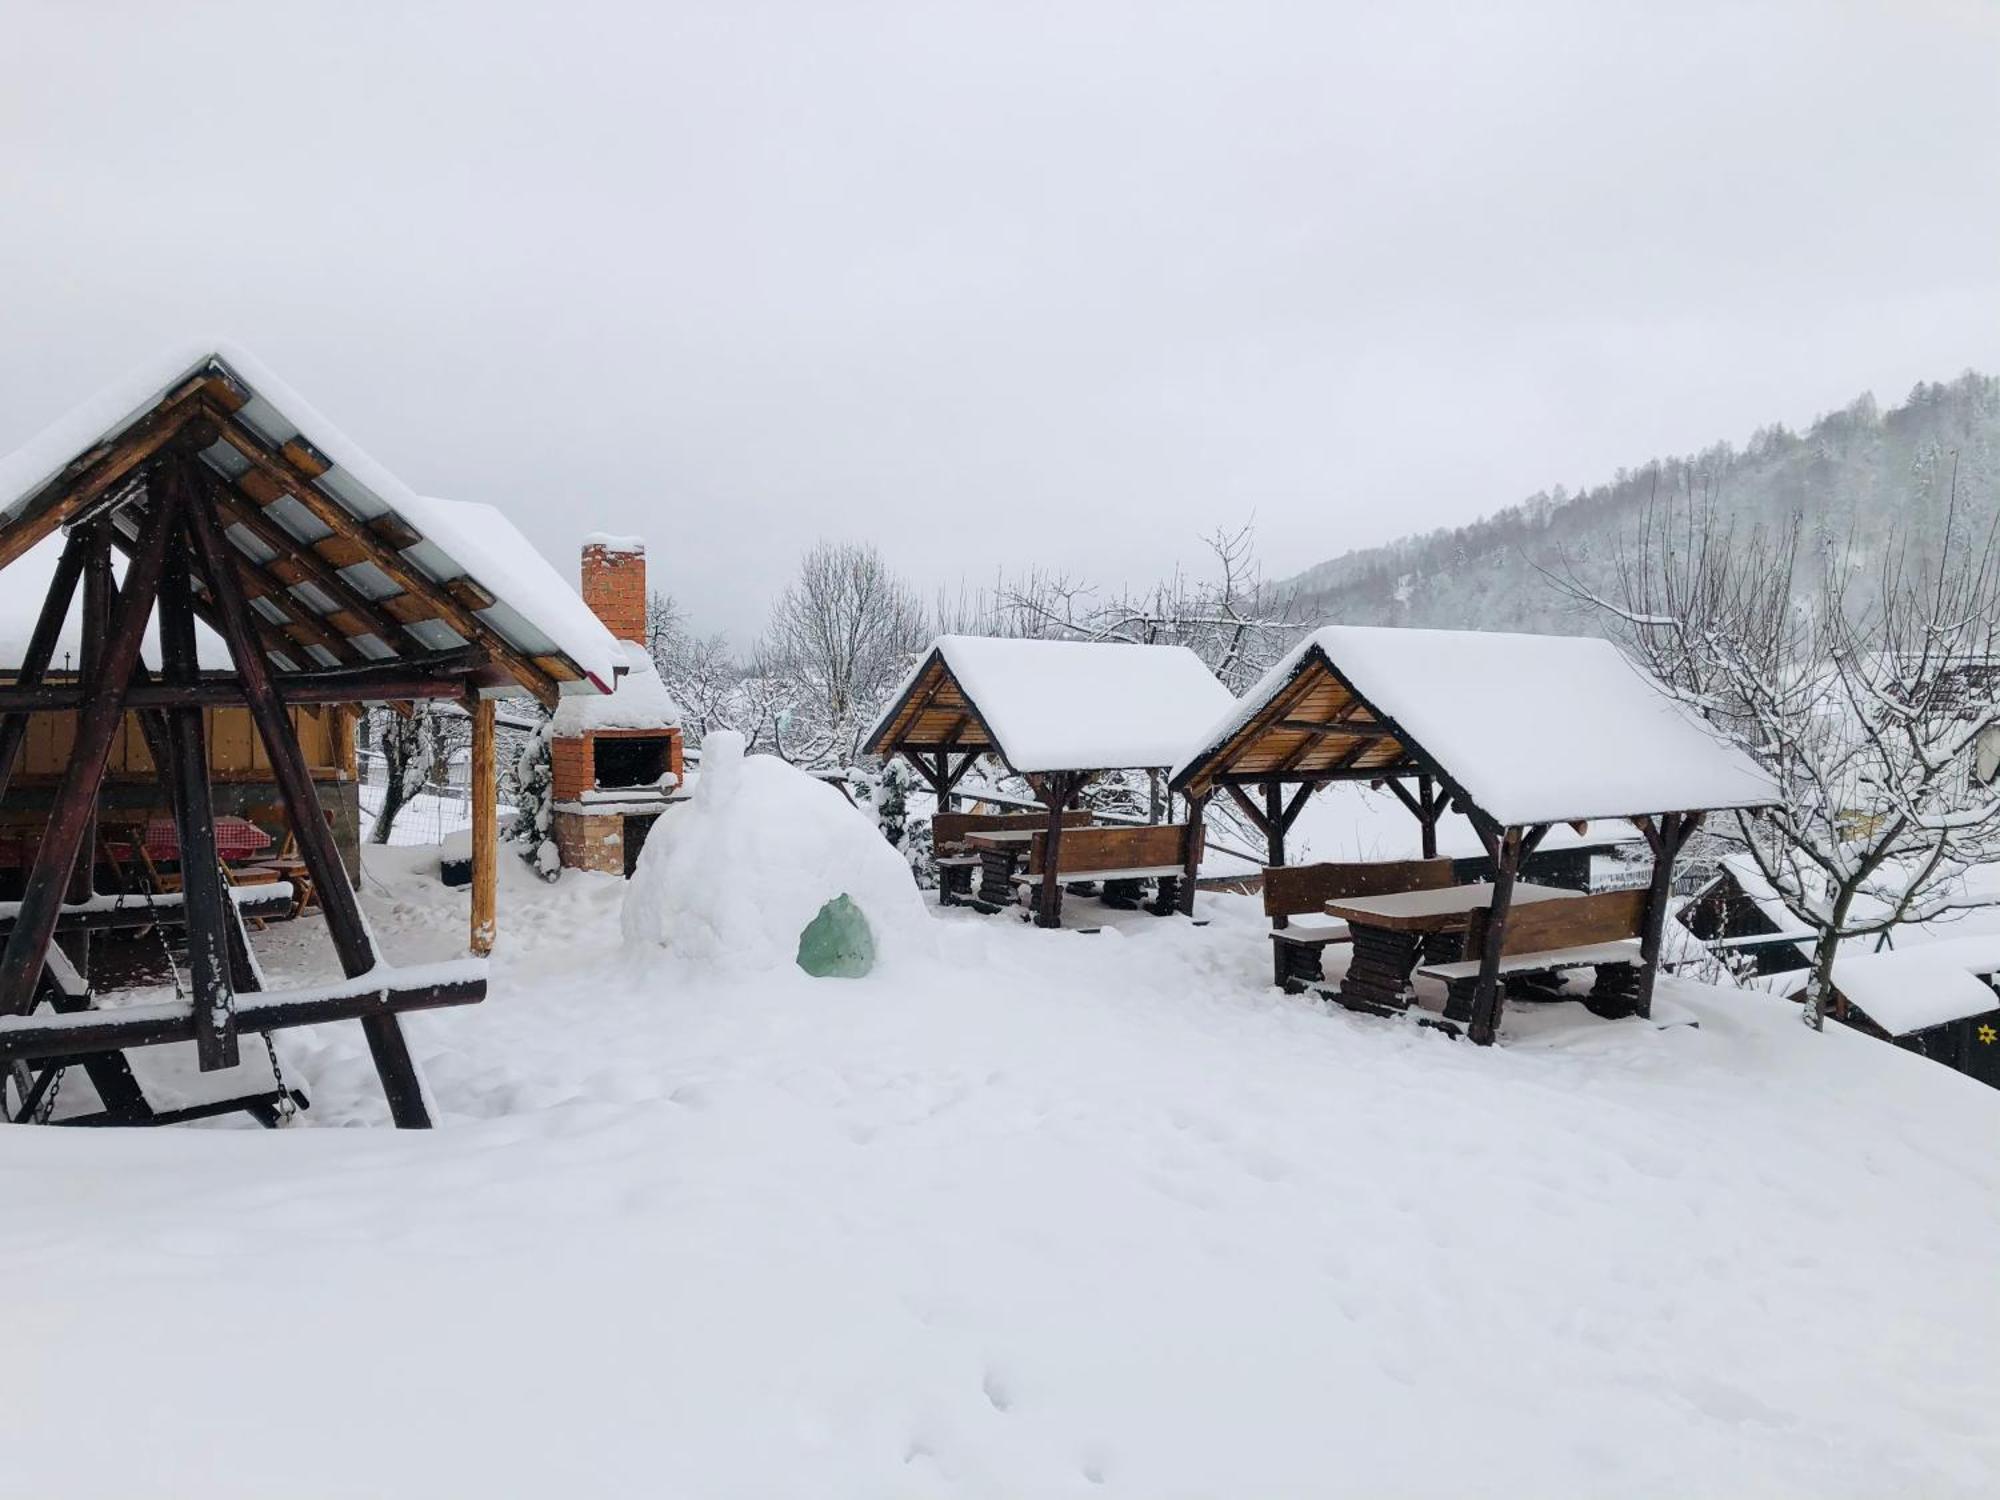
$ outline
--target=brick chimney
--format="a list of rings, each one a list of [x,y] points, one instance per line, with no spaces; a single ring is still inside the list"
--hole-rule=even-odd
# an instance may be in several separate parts
[[[616,639],[646,644],[646,571],[644,540],[636,537],[618,537],[596,534],[587,539],[581,553],[581,596]]]

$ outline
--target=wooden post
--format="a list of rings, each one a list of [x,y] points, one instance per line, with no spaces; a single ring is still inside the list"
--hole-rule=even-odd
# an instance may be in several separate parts
[[[1423,859],[1437,858],[1437,822],[1441,807],[1440,801],[1434,796],[1432,778],[1428,772],[1418,775],[1418,801],[1421,808],[1420,821],[1422,837],[1421,851]]]
[[[254,630],[248,605],[227,555],[227,546],[201,498],[189,506],[189,527],[245,699],[271,762],[301,855],[314,882],[328,930],[344,973],[353,978],[376,967],[377,955],[355,893],[322,810],[289,715],[274,685]],[[395,1124],[400,1128],[427,1128],[431,1123],[420,1080],[394,1013],[364,1016],[362,1024]]]
[[[173,519],[171,501],[157,503],[148,530],[133,559],[113,619],[103,659],[100,690],[79,713],[70,762],[44,828],[12,932],[0,960],[0,1015],[31,1013],[71,871],[77,858],[124,712],[124,698],[154,600]]]
[[[166,710],[167,738],[182,883],[198,1064],[204,1073],[235,1066],[239,1060],[227,928],[231,898],[219,868],[202,708],[182,707]],[[177,526],[168,543],[168,556],[159,591],[162,675],[169,684],[194,682],[199,677],[189,571],[189,546],[184,526]],[[168,476],[179,491],[177,509],[183,517],[195,501],[183,473]]]
[[[1061,920],[1062,886],[1057,874],[1063,828],[1063,811],[1079,780],[1073,772],[1048,773],[1042,778],[1041,787],[1048,814],[1041,881],[1037,891],[1036,925],[1045,928],[1059,927]]]
[[[1641,962],[1633,1008],[1637,1015],[1649,1018],[1662,941],[1664,923],[1671,900],[1671,882],[1674,863],[1690,829],[1686,814],[1670,811],[1661,817],[1657,831],[1649,840],[1653,847],[1654,861],[1647,904],[1641,932]]]
[[[1477,1045],[1491,1045],[1496,1037],[1503,1001],[1498,972],[1504,940],[1505,927],[1521,853],[1524,832],[1518,826],[1503,830],[1495,855],[1495,877],[1471,1011],[1470,1036]]]
[[[90,536],[88,530],[79,530],[68,537],[15,678],[16,687],[32,687],[41,682],[48,668],[84,566]],[[0,722],[0,799],[4,799],[29,723],[28,713],[7,714]]]
[[[1198,871],[1205,838],[1205,812],[1209,794],[1205,792],[1198,794],[1190,791],[1186,798],[1188,818],[1188,839],[1179,899],[1179,909],[1183,915],[1192,916]]]
[[[98,693],[111,611],[117,593],[111,567],[109,534],[103,524],[93,524],[80,528],[73,538],[82,540],[85,550],[82,582],[81,647],[78,665],[78,681],[88,695]],[[82,904],[95,894],[94,874],[99,838],[98,797],[93,796],[86,814],[80,854],[70,876],[65,896],[68,902]],[[88,989],[92,940],[88,931],[64,934],[59,930],[56,939]]]
[[[1275,780],[1264,783],[1265,813],[1268,865],[1280,866],[1286,864],[1285,835],[1287,824],[1285,819],[1281,783]]]
[[[497,782],[495,748],[495,703],[491,698],[479,697],[470,706],[472,725],[471,765],[472,833],[472,874],[469,948],[474,955],[485,957],[493,947],[496,922],[497,836]]]

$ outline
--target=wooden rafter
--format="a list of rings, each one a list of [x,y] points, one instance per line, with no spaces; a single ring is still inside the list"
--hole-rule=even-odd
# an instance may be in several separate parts
[[[203,384],[199,376],[183,384],[152,413],[112,441],[98,445],[77,458],[39,494],[61,488],[61,498],[0,529],[0,569],[7,566],[96,501],[105,496],[169,442],[186,419],[199,408]]]
[[[435,614],[465,639],[479,642],[513,678],[548,707],[561,695],[558,683],[469,610],[450,598],[437,581],[431,579],[311,482],[324,467],[310,473],[290,443],[275,458],[253,434],[232,416],[221,414],[221,436],[266,477],[284,486],[290,495],[333,532],[358,545],[359,559],[371,563],[405,591],[436,606]]]

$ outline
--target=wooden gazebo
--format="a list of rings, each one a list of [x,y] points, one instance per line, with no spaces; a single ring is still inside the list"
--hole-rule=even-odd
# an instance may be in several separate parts
[[[934,641],[864,741],[863,752],[885,759],[901,755],[928,782],[945,811],[959,783],[982,755],[990,755],[1027,781],[1048,812],[1045,854],[1054,867],[1063,834],[1062,811],[1072,805],[1092,778],[1114,770],[1166,770],[1233,699],[1195,652],[1178,646],[944,635]],[[1061,887],[1044,880],[1038,895],[1038,921],[1055,926]],[[1181,888],[1184,903],[1193,893],[1192,870]]]
[[[122,1058],[125,1049],[192,1040],[203,1072],[235,1066],[240,1033],[359,1018],[398,1126],[430,1124],[420,1080],[396,1020],[401,1011],[479,1001],[493,932],[495,843],[494,697],[526,691],[552,706],[560,693],[608,689],[615,659],[609,635],[525,541],[492,512],[414,496],[245,355],[204,350],[170,357],[72,413],[0,466],[0,571],[60,529],[66,539],[24,656],[0,693],[0,802],[33,713],[74,715],[73,743],[18,901],[0,910],[0,1063],[39,1070],[38,1091],[70,1064],[86,1069],[112,1123],[142,1123],[151,1115]],[[466,701],[474,728],[472,959],[401,970],[383,964],[319,805],[288,708],[442,697]],[[218,866],[203,710],[216,704],[246,708],[261,739],[345,978],[296,990],[264,992],[235,903]],[[171,904],[94,890],[97,806],[108,760],[129,716],[137,722],[175,822],[184,888]],[[185,924],[192,995],[186,1000],[100,1008],[90,982],[88,933],[168,921]],[[52,655],[74,605],[81,608],[80,661],[75,672],[54,672]],[[203,670],[196,645],[204,628],[226,647],[228,671]],[[142,649],[157,628],[154,664]]]
[[[1499,967],[1512,888],[1522,864],[1553,826],[1613,818],[1630,820],[1646,838],[1655,860],[1642,932],[1638,1011],[1648,1013],[1674,861],[1708,810],[1769,806],[1777,799],[1772,782],[1749,758],[1683,710],[1607,641],[1577,637],[1331,626],[1309,636],[1234,705],[1175,768],[1169,785],[1199,809],[1218,792],[1233,796],[1270,839],[1274,863],[1282,863],[1284,835],[1315,788],[1340,780],[1383,783],[1407,806],[1422,828],[1424,855],[1436,855],[1436,824],[1447,809],[1465,815],[1492,859],[1494,887],[1469,1031],[1477,1042],[1492,1042],[1500,1015]]]

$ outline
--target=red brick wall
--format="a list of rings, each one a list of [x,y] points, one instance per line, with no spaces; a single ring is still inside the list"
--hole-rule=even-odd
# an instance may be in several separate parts
[[[591,736],[585,735],[579,737],[554,739],[551,744],[551,772],[553,796],[557,802],[574,802],[594,785],[594,763]]]
[[[617,639],[646,644],[646,572],[644,551],[613,551],[595,543],[584,546],[581,561],[581,594],[586,603]]]

